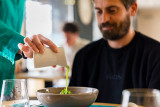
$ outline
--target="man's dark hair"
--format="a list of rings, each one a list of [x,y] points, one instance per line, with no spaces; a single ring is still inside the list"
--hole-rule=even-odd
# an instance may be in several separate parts
[[[121,0],[121,1],[127,10],[128,10],[131,5],[138,0]]]
[[[77,24],[75,23],[70,23],[68,22],[64,24],[63,28],[63,32],[70,32],[75,33],[79,32],[79,28]]]
[[[120,0],[123,4],[127,10],[128,10],[131,5],[138,0]],[[94,0],[93,1],[94,3]]]

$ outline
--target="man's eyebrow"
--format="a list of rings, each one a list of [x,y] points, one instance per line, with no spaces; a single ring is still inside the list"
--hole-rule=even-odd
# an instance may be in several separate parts
[[[105,8],[106,10],[114,8],[119,9],[119,7],[114,5],[110,5],[112,6],[109,6]]]
[[[94,8],[97,10],[102,10],[100,8],[96,7]]]
[[[117,6],[113,5],[107,7],[104,9],[106,9],[115,8],[113,7],[118,8]],[[96,7],[94,8],[97,10],[102,10],[100,8]]]
[[[113,8],[114,7],[119,8],[117,6],[113,5],[110,6],[105,8]]]

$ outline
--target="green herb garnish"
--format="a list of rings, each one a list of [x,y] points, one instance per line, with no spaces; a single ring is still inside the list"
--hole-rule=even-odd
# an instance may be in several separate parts
[[[59,93],[62,94],[71,94],[71,92],[67,90],[68,82],[69,69],[69,68],[68,64],[66,68],[67,68],[66,83],[66,88],[65,88]]]
[[[71,94],[71,92],[66,90],[66,88],[65,88],[59,93],[62,94]]]

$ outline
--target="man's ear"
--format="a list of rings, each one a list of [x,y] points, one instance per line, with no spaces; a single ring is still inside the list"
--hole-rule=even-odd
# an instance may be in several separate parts
[[[137,2],[134,2],[130,7],[130,14],[131,16],[135,16],[137,12],[138,7]]]

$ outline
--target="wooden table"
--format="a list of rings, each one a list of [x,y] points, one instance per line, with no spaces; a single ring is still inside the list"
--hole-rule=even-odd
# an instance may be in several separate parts
[[[30,74],[28,73],[16,73],[15,76],[16,79],[25,79],[27,80],[28,92],[30,98],[32,99],[36,99],[36,92],[39,88],[40,89],[47,87],[44,85],[47,83],[51,83],[48,85],[51,85],[51,86],[47,86],[48,87],[52,87],[52,86],[52,82],[54,82],[60,79],[65,79],[65,76],[59,74],[51,75],[47,74],[49,75],[44,75],[44,73],[41,74],[40,72],[38,75],[31,75],[31,72]],[[37,84],[39,85],[34,85]]]
[[[104,103],[93,103],[93,105],[97,105],[108,106],[114,106],[121,107],[120,104],[116,104]],[[139,106],[138,104],[138,107],[145,107],[143,106]]]
[[[56,80],[63,79],[66,77],[61,75],[48,76],[50,75],[46,76],[40,75],[38,76],[30,75],[27,73],[16,73],[15,76],[16,79],[42,79],[46,81],[51,81]]]
[[[93,105],[97,105],[110,106],[120,106],[120,104],[116,104],[104,103],[93,103]]]

